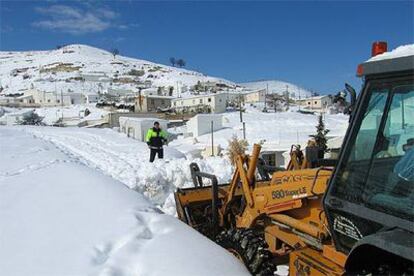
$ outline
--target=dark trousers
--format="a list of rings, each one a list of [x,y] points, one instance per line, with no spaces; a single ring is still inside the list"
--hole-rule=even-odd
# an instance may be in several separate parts
[[[155,158],[156,154],[158,154],[158,158],[161,159],[163,158],[163,148],[157,149],[151,148],[150,151],[150,162],[153,162]]]

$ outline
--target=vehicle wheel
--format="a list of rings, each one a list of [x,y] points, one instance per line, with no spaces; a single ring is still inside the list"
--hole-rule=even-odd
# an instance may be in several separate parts
[[[276,269],[276,265],[272,261],[273,256],[267,248],[268,246],[263,237],[262,234],[252,229],[230,229],[222,232],[217,236],[216,241],[221,246],[226,249],[243,262],[250,272],[254,275],[273,275]]]

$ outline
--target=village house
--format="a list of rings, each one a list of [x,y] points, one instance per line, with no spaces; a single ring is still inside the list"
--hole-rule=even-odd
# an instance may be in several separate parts
[[[80,77],[84,79],[85,81],[90,82],[110,82],[111,80],[111,78],[104,72],[90,72],[88,73],[84,73],[80,74]]]
[[[243,99],[245,103],[251,103],[264,102],[265,100],[266,94],[266,90],[264,89],[260,90],[252,91],[247,91],[243,93]]]
[[[209,81],[201,82],[199,81],[195,86],[194,84],[193,89],[194,91],[203,92],[208,92],[206,91],[213,92],[217,92],[219,89],[218,83],[213,81]]]
[[[148,129],[152,127],[155,121],[159,122],[161,127],[166,130],[167,128],[168,121],[157,118],[144,118],[124,117],[119,117],[119,131],[123,133],[127,134],[127,136],[140,141],[144,142],[146,133]]]
[[[92,103],[97,103],[99,100],[99,94],[91,92],[87,92],[89,93],[84,93],[85,103],[91,104]]]
[[[304,107],[306,109],[323,112],[326,111],[327,107],[333,104],[331,96],[327,95],[322,95],[324,96],[308,97],[310,98],[301,99],[296,101],[299,105]]]
[[[226,111],[227,103],[227,97],[228,97],[227,93],[218,93],[216,94],[212,94],[198,95],[189,97],[181,98],[176,98],[172,100],[172,107],[178,112],[199,112],[200,110],[207,111],[214,113],[222,113]]]
[[[27,107],[41,107],[64,106],[88,103],[96,103],[98,100],[98,95],[93,93],[87,94],[80,93],[76,92],[50,92],[42,91],[35,89],[31,89],[26,91],[23,95],[15,97],[4,97],[0,98],[0,105],[6,106]]]
[[[137,112],[156,112],[160,110],[165,110],[170,108],[171,106],[172,100],[174,97],[167,96],[149,95],[142,95],[135,98],[135,106],[134,111]]]
[[[137,91],[129,89],[126,89],[118,87],[113,88],[109,87],[107,90],[107,94],[109,94],[111,96],[118,96],[116,97],[127,95],[134,95],[138,93]]]

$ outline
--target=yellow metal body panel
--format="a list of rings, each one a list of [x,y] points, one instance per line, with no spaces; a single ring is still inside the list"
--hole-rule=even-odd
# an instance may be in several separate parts
[[[289,276],[305,276],[309,275],[316,276],[328,275],[333,276],[339,276],[344,274],[343,268],[335,263],[324,257],[320,251],[315,250],[311,248],[307,248],[299,250],[294,251],[290,254],[289,263]]]
[[[322,197],[327,187],[332,170],[328,168],[306,168],[306,161],[295,156],[290,170],[274,172],[270,181],[255,181],[254,171],[261,146],[255,145],[252,157],[238,156],[236,163],[236,169],[230,184],[218,186],[221,207],[219,210],[220,226],[225,227],[228,212],[235,200],[241,201],[240,210],[235,217],[235,226],[239,228],[249,228],[258,226],[264,229],[265,237],[271,252],[276,255],[284,255],[289,254],[290,264],[290,275],[342,275],[346,256],[336,251],[329,239],[326,219],[322,206]],[[210,187],[201,187],[203,188],[183,189],[175,194],[179,219],[184,219],[184,208],[209,203],[212,199],[212,191]],[[297,163],[298,159],[301,163]]]

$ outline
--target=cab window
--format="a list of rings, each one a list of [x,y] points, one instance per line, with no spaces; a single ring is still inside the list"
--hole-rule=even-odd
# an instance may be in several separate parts
[[[332,190],[335,195],[351,202],[363,205],[369,208],[401,217],[410,218],[414,217],[414,119],[414,89],[413,84],[403,84],[378,87],[373,86],[369,92],[369,99],[365,105],[363,118],[356,133],[352,139],[351,149],[345,156],[346,161],[341,164],[337,180],[339,184]]]

